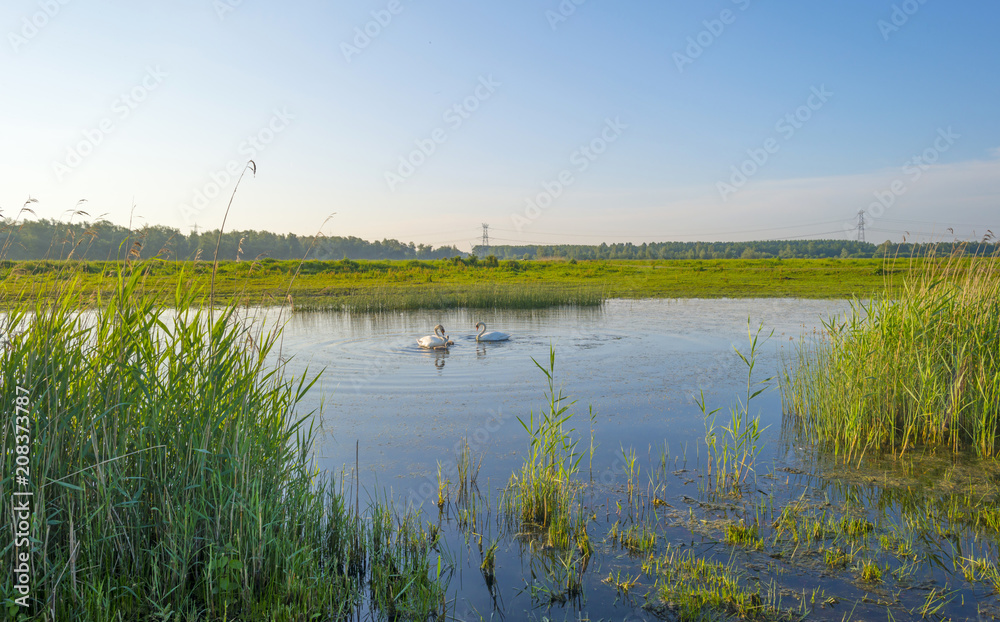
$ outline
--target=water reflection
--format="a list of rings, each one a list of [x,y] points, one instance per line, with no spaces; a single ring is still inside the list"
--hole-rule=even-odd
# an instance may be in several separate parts
[[[450,355],[449,349],[443,348],[441,349],[425,350],[421,351],[424,356],[433,360],[434,366],[439,371],[445,368],[446,360]]]

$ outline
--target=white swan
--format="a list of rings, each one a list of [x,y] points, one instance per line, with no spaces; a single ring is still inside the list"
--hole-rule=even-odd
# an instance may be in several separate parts
[[[505,341],[509,339],[510,335],[502,332],[494,331],[486,332],[486,325],[480,321],[476,326],[479,331],[476,338],[477,342],[492,342]]]
[[[422,348],[433,349],[443,349],[454,343],[449,340],[448,336],[444,334],[444,327],[440,324],[434,327],[434,335],[425,336],[417,340],[417,344]]]

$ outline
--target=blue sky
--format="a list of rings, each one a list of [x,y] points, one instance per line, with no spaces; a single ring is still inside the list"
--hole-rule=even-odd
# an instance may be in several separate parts
[[[404,0],[276,3],[259,0],[178,0],[168,3],[115,3],[75,0],[8,0],[0,12],[0,210],[13,218],[29,195],[38,217],[68,219],[80,198],[91,220],[100,216],[121,224],[164,224],[182,229],[218,227],[238,172],[251,156],[259,170],[241,186],[226,227],[384,238],[468,247],[488,221],[494,241],[536,243],[849,237],[859,210],[864,210],[869,240],[948,237],[947,226],[962,238],[999,230],[1000,198],[1000,6],[994,2],[723,0],[703,2],[548,0],[469,3]]]

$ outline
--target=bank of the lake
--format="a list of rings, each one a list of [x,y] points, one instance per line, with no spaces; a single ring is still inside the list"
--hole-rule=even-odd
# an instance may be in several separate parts
[[[823,259],[600,261],[502,261],[457,259],[422,261],[281,261],[269,260],[220,262],[215,277],[216,300],[261,305],[293,304],[297,309],[346,309],[368,311],[432,308],[541,308],[567,304],[591,306],[610,298],[800,298],[823,299],[864,298],[894,286],[903,276],[933,260]],[[112,262],[68,261],[0,262],[0,294],[4,299],[50,297],[73,279],[84,296],[96,301],[113,291],[119,264]],[[144,264],[143,289],[162,301],[172,301],[179,279],[185,288],[210,293],[214,263],[209,261],[187,262],[155,261]]]

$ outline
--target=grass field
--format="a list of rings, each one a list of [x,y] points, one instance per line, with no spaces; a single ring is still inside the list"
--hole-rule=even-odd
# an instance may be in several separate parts
[[[840,259],[616,261],[557,262],[529,261],[476,262],[448,260],[424,261],[296,261],[220,262],[215,284],[216,302],[232,300],[252,304],[294,304],[296,309],[347,309],[370,311],[422,308],[534,308],[565,304],[592,305],[608,298],[704,298],[737,297],[863,298],[884,290],[892,281],[923,264],[922,260]],[[0,263],[0,292],[5,300],[54,296],[60,285],[75,279],[82,294],[96,303],[114,290],[118,264],[109,262],[9,261]],[[212,262],[157,262],[145,263],[144,290],[166,302],[173,299],[179,275],[186,288],[210,292]]]

